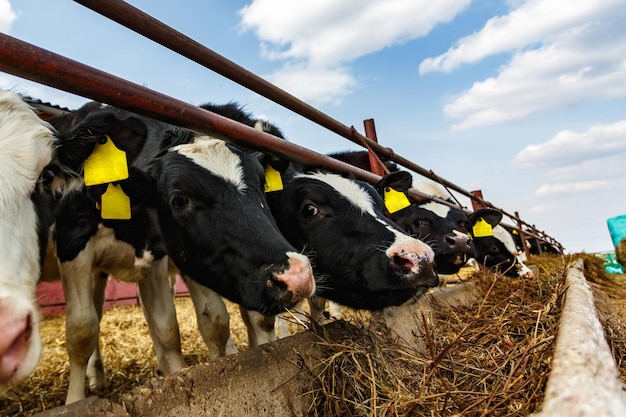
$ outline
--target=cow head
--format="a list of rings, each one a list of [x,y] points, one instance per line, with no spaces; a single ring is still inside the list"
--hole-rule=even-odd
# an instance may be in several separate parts
[[[80,189],[84,183],[83,178],[83,165],[85,161],[92,153],[96,145],[105,143],[109,137],[118,149],[125,152],[128,164],[132,164],[144,147],[148,134],[146,125],[138,118],[112,108],[103,109],[99,103],[91,102],[76,111],[52,118],[50,122],[57,132],[55,143],[56,153],[53,159],[44,170],[43,177],[44,183],[54,189],[58,182],[72,184],[72,189]]]
[[[475,256],[474,246],[468,235],[469,221],[466,215],[462,210],[453,208],[442,204],[432,202],[423,204],[413,202],[404,208],[389,214],[390,218],[404,230],[411,235],[429,244],[434,251],[436,268],[439,273],[446,274],[457,273],[467,260]],[[378,183],[376,187],[381,195],[385,195],[386,190],[392,189],[405,194],[412,185],[412,176],[407,171],[398,171],[387,175]]]
[[[471,228],[470,233],[476,248],[476,260],[490,269],[496,270],[510,277],[518,277],[528,279],[532,279],[534,276],[533,272],[524,264],[524,255],[519,253],[512,235],[500,223],[502,218],[502,214],[494,209],[484,208],[476,211],[469,216],[470,224]]]
[[[266,314],[275,314],[284,308],[312,295],[315,285],[308,259],[296,251],[281,235],[271,215],[264,194],[264,170],[255,157],[218,139],[193,135],[185,131],[175,130],[169,132],[175,139],[169,138],[170,145],[149,163],[146,170],[148,183],[142,192],[148,203],[156,208],[161,229],[169,255],[184,274],[248,309],[256,310]],[[145,190],[150,190],[151,196],[146,195]]]
[[[298,253],[280,234],[268,208],[263,192],[264,180],[263,169],[256,158],[220,140],[202,136],[117,109],[104,108],[90,114],[76,126],[71,135],[76,144],[84,140],[87,154],[105,133],[116,146],[127,153],[130,177],[118,183],[130,198],[132,206],[150,210],[157,214],[159,232],[168,254],[185,275],[249,309],[257,310],[266,314],[276,314],[285,308],[313,294],[315,286],[309,261],[305,256]]]
[[[403,303],[412,297],[421,295],[430,287],[437,285],[438,279],[433,268],[434,253],[426,244],[407,235],[383,215],[383,201],[371,185],[335,174],[319,172],[299,174],[270,199],[272,211],[282,232],[291,243],[311,256],[318,283],[317,295],[336,301],[349,307],[372,310]]]
[[[35,303],[35,290],[41,267],[41,257],[47,241],[47,224],[38,217],[36,200],[38,178],[45,165],[51,161],[54,137],[49,125],[43,122],[16,92],[0,90],[0,142],[1,146],[0,181],[0,252],[0,344],[0,385],[12,385],[24,379],[35,369],[41,350],[38,310]]]

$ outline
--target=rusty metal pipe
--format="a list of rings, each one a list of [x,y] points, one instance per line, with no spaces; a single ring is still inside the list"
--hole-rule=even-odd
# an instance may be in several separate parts
[[[14,38],[0,33],[0,70],[8,73],[85,97],[202,133],[212,135],[236,144],[247,146],[306,165],[322,165],[344,172],[350,172],[358,178],[371,182],[376,182],[381,178],[369,172],[252,128],[216,114],[122,79]]]
[[[285,107],[351,141],[361,146],[365,143],[378,154],[438,183],[486,206],[497,210],[514,220],[518,220],[527,226],[531,226],[513,215],[487,201],[475,196],[470,192],[401,156],[396,154],[391,148],[385,147],[363,135],[359,134],[353,126],[349,127],[343,124],[262,78],[220,55],[144,12],[120,0],[73,0],[76,2],[178,53],[199,64],[220,74],[257,93]]]
[[[324,127],[341,136],[361,146],[364,141],[377,153],[425,177],[438,182],[470,198],[474,198],[470,193],[459,186],[435,175],[430,171],[396,154],[392,149],[382,146],[376,142],[358,133],[353,126],[349,127],[341,123],[301,100],[208,48],[144,12],[120,0],[73,0],[76,2],[170,49],[207,68],[212,70]],[[489,202],[482,202],[489,206],[494,207]]]
[[[325,166],[333,170],[349,173],[362,180],[372,183],[378,182],[382,177],[370,172],[260,131],[198,107],[189,104],[72,60],[4,34],[0,33],[0,70],[27,79],[156,119],[202,133],[288,159],[307,166]],[[423,199],[431,198],[426,194],[413,190],[414,194]],[[451,204],[444,200],[440,200],[444,204]]]
[[[352,173],[356,177],[373,183],[381,179],[377,175],[288,142],[282,142],[272,136],[238,124],[200,108],[174,99],[23,42],[4,34],[0,34],[1,47],[0,56],[0,68],[4,71],[28,79],[164,121],[206,134],[210,134],[232,142],[242,144],[307,165],[312,163],[340,171]],[[380,154],[422,175],[439,182],[471,198],[472,194],[452,183],[395,154],[391,149],[383,147],[358,133],[353,126],[349,128],[252,73],[233,63],[137,9],[117,0],[97,1],[75,0],[95,10],[106,15],[122,24],[219,73],[341,135],[358,144],[364,141]],[[423,199],[430,199],[450,206],[454,206],[446,201],[427,195],[416,190],[410,190],[413,196]],[[142,24],[154,30],[153,37],[134,29],[135,23]],[[509,217],[513,216],[487,202],[480,202],[501,211]],[[182,39],[183,51],[175,44]],[[201,60],[193,57],[199,54],[205,58]]]

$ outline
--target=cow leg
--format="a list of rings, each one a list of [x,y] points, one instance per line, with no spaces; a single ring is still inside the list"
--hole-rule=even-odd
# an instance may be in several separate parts
[[[93,301],[92,277],[93,271],[92,267],[93,261],[85,248],[74,260],[58,263],[66,302],[66,348],[69,356],[70,368],[69,384],[66,402],[68,404],[85,398],[85,380],[87,365],[90,357],[98,345],[99,325],[99,318],[98,311]]]
[[[288,311],[276,316],[275,327],[275,331],[278,338],[283,338],[291,335],[289,328],[289,322],[293,322],[296,323],[297,327],[296,331],[299,332],[307,329],[308,315],[304,310],[304,302],[300,301],[292,308]]]
[[[86,373],[89,383],[89,388],[93,391],[99,391],[106,390],[107,386],[104,370],[103,362],[98,341],[95,349],[88,362]],[[98,272],[93,274],[93,300],[98,316],[98,320],[99,324],[102,318],[105,297],[105,292],[108,281],[108,274]]]
[[[277,340],[274,326],[275,322],[275,316],[266,316],[258,312],[245,309],[240,307],[241,316],[247,328],[249,347],[254,347],[266,343]]]
[[[185,282],[189,290],[196,313],[198,328],[208,349],[209,358],[213,360],[226,355],[237,353],[237,350],[232,340],[230,333],[230,318],[222,297],[210,289],[184,276]]]
[[[179,330],[172,291],[169,280],[167,266],[167,257],[154,261],[147,275],[139,281],[138,288],[139,296],[144,315],[148,324],[149,333],[153,342],[159,369],[164,374],[175,372],[186,366],[182,355]]]
[[[328,303],[328,310],[331,318],[335,320],[340,320],[344,318],[343,312],[340,304],[337,303],[329,300]]]
[[[327,299],[320,297],[312,297],[308,299],[310,315],[312,322],[319,324],[324,324],[325,320],[324,313],[326,306]]]
[[[275,332],[278,339],[284,338],[290,336],[291,332],[288,325],[290,320],[287,313],[282,313],[282,314],[275,316]]]
[[[324,325],[329,319],[333,319],[338,320],[343,318],[343,313],[341,310],[341,306],[333,301],[329,301],[324,298],[320,297],[312,297],[308,299],[310,312],[311,320],[318,324]],[[324,314],[327,304],[329,309],[328,315]]]

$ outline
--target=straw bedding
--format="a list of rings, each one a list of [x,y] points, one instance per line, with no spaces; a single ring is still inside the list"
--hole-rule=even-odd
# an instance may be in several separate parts
[[[311,370],[318,377],[313,389],[317,397],[309,413],[318,416],[524,416],[539,411],[548,376],[561,310],[565,273],[573,258],[583,256],[585,263],[585,274],[592,283],[599,315],[606,329],[608,340],[618,364],[622,382],[626,383],[626,367],[622,358],[626,358],[626,276],[609,276],[604,273],[602,261],[594,256],[577,255],[573,257],[532,257],[539,276],[533,281],[511,280],[491,273],[479,272],[471,278],[479,282],[480,301],[472,308],[435,308],[435,325],[426,333],[427,348],[425,353],[397,346],[384,332],[365,327],[350,343],[339,345],[327,343],[328,360]]]
[[[626,275],[605,275],[601,259],[585,254],[564,257],[550,256],[533,257],[532,262],[538,269],[537,279],[529,282],[514,280],[483,271],[468,278],[479,282],[480,299],[472,308],[435,308],[435,325],[426,332],[427,352],[419,352],[394,342],[384,329],[369,324],[367,314],[345,311],[348,320],[359,327],[350,341],[339,344],[320,336],[320,344],[329,352],[324,361],[309,369],[313,383],[308,389],[315,395],[308,414],[316,416],[526,416],[540,408],[557,331],[564,286],[564,275],[573,258],[584,257],[585,275],[592,284],[600,317],[624,383],[626,383],[626,365],[622,360],[626,355]],[[97,395],[116,400],[131,388],[155,376],[156,362],[143,316],[139,307],[117,307],[105,312],[101,327],[101,344],[109,389]],[[64,343],[65,316],[44,317],[42,325],[43,355],[35,374],[20,386],[0,394],[0,413],[7,416],[20,415],[29,416],[37,412],[62,405],[66,394],[69,369]],[[208,360],[204,344],[196,328],[195,314],[189,298],[178,298],[176,302],[184,357],[189,365]],[[247,349],[246,331],[236,306],[228,303],[234,342],[239,350]]]

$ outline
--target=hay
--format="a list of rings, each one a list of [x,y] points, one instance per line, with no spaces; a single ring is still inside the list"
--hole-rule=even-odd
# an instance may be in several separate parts
[[[448,308],[440,305],[435,311],[436,325],[426,335],[429,353],[408,350],[407,346],[398,346],[386,332],[362,326],[361,333],[346,343],[338,344],[321,336],[321,345],[327,350],[328,358],[310,370],[315,377],[311,392],[316,396],[308,415],[315,416],[526,416],[539,410],[548,376],[560,316],[565,272],[570,265],[571,257],[542,256],[532,258],[538,270],[537,278],[532,281],[513,280],[487,272],[476,273],[472,278],[479,282],[483,299],[473,308]],[[624,381],[624,328],[616,325],[614,304],[604,309],[603,323],[610,328],[607,332]],[[606,277],[593,259],[588,259],[590,270],[606,290],[619,287]],[[613,294],[614,300],[621,299]]]
[[[626,344],[624,324],[626,320],[626,276],[609,276],[604,273],[602,260],[590,255],[578,254],[570,257],[547,256],[533,257],[532,262],[537,268],[537,279],[530,281],[513,280],[485,272],[476,273],[470,279],[478,281],[484,297],[474,308],[436,307],[436,325],[427,335],[428,353],[418,352],[397,344],[387,332],[370,324],[368,314],[344,309],[344,316],[359,328],[349,342],[337,343],[324,337],[323,328],[313,329],[321,336],[320,344],[328,351],[327,359],[309,370],[315,380],[310,390],[314,395],[309,416],[526,416],[539,409],[548,375],[561,307],[564,275],[572,259],[582,257],[585,261],[585,275],[592,284],[600,317],[605,328],[609,344],[618,363],[622,381],[626,384]],[[96,395],[117,401],[130,389],[156,376],[156,360],[141,310],[137,307],[117,307],[105,312],[102,323],[101,345],[109,389]],[[42,359],[34,375],[23,384],[0,395],[0,414],[8,416],[28,416],[63,404],[67,389],[69,366],[65,349],[65,316],[44,317],[41,330],[44,347]],[[177,298],[176,303],[184,358],[189,365],[207,361],[206,348],[197,330],[195,314],[190,298]],[[233,340],[239,350],[247,350],[247,335],[237,307],[228,302]]]
[[[148,335],[148,328],[141,309],[136,306],[120,306],[105,311],[102,319],[100,343],[108,387],[107,391],[95,393],[87,393],[116,401],[130,389],[149,380],[157,375],[157,364],[151,340]],[[65,315],[43,317],[41,327],[43,350],[40,362],[33,375],[21,385],[0,394],[0,416],[29,416],[64,404],[69,378],[69,363],[65,346]],[[181,335],[181,344],[185,361],[189,365],[208,361],[207,349],[197,329],[195,312],[190,298],[177,298],[175,302]],[[232,329],[233,341],[239,350],[247,350],[247,337],[245,327],[239,318],[238,306],[227,302],[227,308],[233,319]]]

